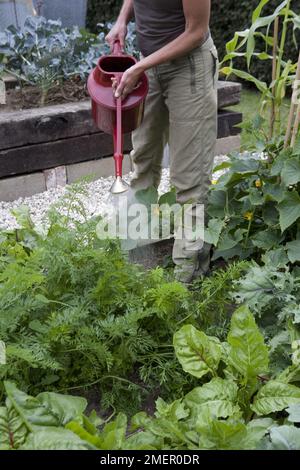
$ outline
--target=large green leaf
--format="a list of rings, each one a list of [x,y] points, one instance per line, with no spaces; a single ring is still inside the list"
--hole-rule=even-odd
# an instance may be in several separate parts
[[[84,441],[79,437],[75,434],[69,430],[63,428],[47,427],[40,427],[37,431],[29,435],[29,436],[25,443],[21,448],[23,450],[88,450],[93,448],[89,443]]]
[[[0,450],[4,450],[17,449],[24,443],[29,431],[21,416],[15,410],[10,402],[7,402],[7,406],[0,407]]]
[[[173,402],[170,404],[166,403],[163,399],[159,398],[158,398],[156,402],[156,409],[155,416],[158,417],[167,417],[175,421],[183,419],[189,416],[189,410],[186,408],[184,403],[182,403],[182,400],[177,400]]]
[[[269,450],[300,450],[300,429],[293,426],[283,425],[285,426],[273,427],[270,431],[270,436],[271,444],[266,448]]]
[[[259,16],[261,11],[259,5],[253,14],[256,19],[252,24],[248,33],[247,48],[246,56],[247,58],[247,65],[249,69],[250,67],[251,59],[255,49],[255,35],[257,29],[262,28],[269,27],[271,24],[287,4],[289,0],[284,0],[275,10],[271,15],[263,17]]]
[[[283,410],[291,405],[300,403],[300,388],[296,386],[274,380],[269,382],[260,389],[251,407],[254,412],[258,415],[266,415]]]
[[[272,424],[268,419],[265,423],[263,420],[258,420],[259,422],[246,425],[244,423],[234,419],[228,419],[227,421],[219,420],[215,420],[205,425],[198,425],[197,430],[200,434],[199,445],[200,448],[211,450],[248,450],[255,449],[260,441],[266,433],[268,428]]]
[[[289,259],[291,263],[296,263],[294,262],[300,261],[300,241],[299,239],[288,243],[284,246],[287,248],[287,254]]]
[[[223,220],[214,218],[209,221],[207,229],[205,229],[205,233],[204,236],[205,242],[206,242],[215,246],[217,246],[224,224]]]
[[[278,205],[279,215],[280,213],[280,225],[282,232],[284,231],[300,218],[300,199],[299,195],[297,191],[286,191],[282,200]]]
[[[258,89],[262,94],[267,94],[268,92],[268,88],[266,82],[261,81],[257,79],[252,75],[246,72],[230,67],[224,67],[219,71],[222,73],[227,76],[234,75],[247,81],[254,83]]]
[[[259,4],[254,11],[252,15],[252,23],[253,23],[260,17],[263,7],[270,1],[268,0],[261,0]]]
[[[115,420],[105,425],[103,432],[101,435],[102,439],[102,449],[105,450],[115,449],[116,450],[123,450],[125,440],[127,428],[127,418],[125,414],[119,413]]]
[[[244,377],[246,381],[254,378],[261,373],[265,373],[268,369],[268,351],[258,327],[255,322],[254,318],[248,307],[243,306],[236,310],[232,317],[230,330],[228,336],[228,342],[230,346],[228,360],[232,368]]]
[[[261,249],[265,250],[269,250],[273,248],[278,246],[282,240],[282,235],[279,230],[274,230],[270,228],[271,229],[264,230],[257,233],[252,237],[252,241],[254,245]]]
[[[300,423],[300,403],[292,405],[286,410],[289,414],[288,421],[295,423]]]
[[[287,160],[284,164],[283,169],[281,173],[282,182],[287,186],[293,185],[297,184],[300,180],[300,159],[299,157],[295,157]]]
[[[222,350],[220,341],[216,338],[208,336],[191,325],[184,325],[179,331],[175,333],[173,342],[177,358],[185,371],[196,377],[200,378],[208,373],[215,374],[221,358]]]
[[[81,417],[85,410],[87,406],[87,402],[85,398],[66,395],[59,394],[50,392],[45,392],[40,394],[36,397],[39,402],[49,410],[57,419],[57,425],[65,425],[70,421]]]
[[[35,398],[32,397],[17,389],[17,388],[12,382],[5,382],[5,387],[7,395],[8,405],[14,408],[23,421],[27,428],[32,431],[38,426],[58,426],[66,424],[70,420],[75,419],[82,414],[87,405],[87,401],[83,398],[57,394],[53,393],[42,393]]]
[[[205,384],[201,387],[197,387],[185,396],[184,402],[190,410],[190,417],[198,421],[204,416],[205,421],[208,415],[211,420],[217,418],[225,418],[239,412],[239,408],[237,404],[237,399],[238,387],[234,382],[218,378],[214,378],[209,383]]]
[[[262,259],[263,263],[271,265],[275,267],[276,268],[282,268],[286,266],[288,264],[289,260],[285,250],[283,247],[282,247],[266,252],[262,257]]]

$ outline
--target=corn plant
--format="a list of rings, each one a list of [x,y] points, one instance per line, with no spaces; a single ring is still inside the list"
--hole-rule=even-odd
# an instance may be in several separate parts
[[[226,54],[221,64],[221,73],[228,77],[233,74],[237,77],[247,81],[253,83],[262,94],[261,109],[263,112],[267,105],[272,105],[275,118],[270,120],[270,129],[269,136],[273,136],[273,131],[276,130],[277,134],[282,132],[281,125],[281,117],[280,113],[283,99],[286,95],[287,89],[292,86],[295,76],[297,64],[287,58],[288,54],[286,47],[287,35],[289,28],[293,29],[294,40],[296,49],[296,32],[300,27],[300,15],[297,15],[292,9],[292,0],[285,0],[277,6],[273,14],[266,16],[262,16],[262,12],[265,5],[269,3],[269,0],[261,0],[259,4],[253,13],[251,26],[243,31],[236,32],[233,37],[226,45]],[[269,83],[259,80],[251,73],[251,65],[254,59],[273,62],[273,75],[270,79]],[[243,58],[246,62],[248,72],[235,67],[235,63],[237,58]],[[276,23],[279,25],[280,33],[277,33]],[[260,47],[262,43],[264,47]]]

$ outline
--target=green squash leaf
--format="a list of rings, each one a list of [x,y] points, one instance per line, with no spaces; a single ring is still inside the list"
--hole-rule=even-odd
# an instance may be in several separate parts
[[[300,180],[300,159],[296,157],[295,158],[291,158],[285,161],[282,172],[281,173],[282,182],[287,186],[293,185],[297,184]]]
[[[281,231],[284,232],[288,228],[295,222],[300,218],[300,197],[297,191],[291,191],[289,192],[285,192],[284,196],[282,200],[278,205],[278,208],[280,216],[280,223]]]
[[[205,230],[204,237],[205,242],[211,244],[215,246],[217,246],[222,230],[224,223],[222,220],[214,218],[209,221],[208,226]]]
[[[287,254],[290,262],[293,263],[300,261],[300,241],[299,239],[288,243],[284,246],[287,248]]]

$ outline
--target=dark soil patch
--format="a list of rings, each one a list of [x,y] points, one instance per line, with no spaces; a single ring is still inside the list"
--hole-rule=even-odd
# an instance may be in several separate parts
[[[34,108],[59,104],[82,101],[87,99],[88,95],[86,87],[86,83],[79,78],[74,78],[61,84],[57,84],[50,89],[43,104],[42,97],[42,92],[37,86],[26,85],[22,87],[9,88],[6,93],[7,101],[7,105],[0,105],[0,111],[11,111]]]

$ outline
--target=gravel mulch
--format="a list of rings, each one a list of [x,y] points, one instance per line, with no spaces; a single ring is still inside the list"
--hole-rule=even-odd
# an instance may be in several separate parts
[[[40,224],[45,218],[50,206],[58,201],[66,193],[66,187],[60,187],[25,198],[20,198],[11,202],[0,202],[0,229],[11,229],[19,227],[11,211],[22,206],[28,206],[32,219],[35,224]],[[87,184],[88,197],[83,197],[83,202],[86,210],[91,216],[111,214],[114,209],[113,199],[110,193],[110,188],[114,180],[113,176],[106,178],[101,178]],[[169,169],[164,169],[162,175],[161,183],[159,189],[160,194],[167,192],[170,188]],[[229,158],[221,155],[215,158],[215,166]],[[221,170],[213,175],[213,180],[218,179],[225,170]],[[130,182],[131,174],[127,174],[124,178],[127,182]]]

